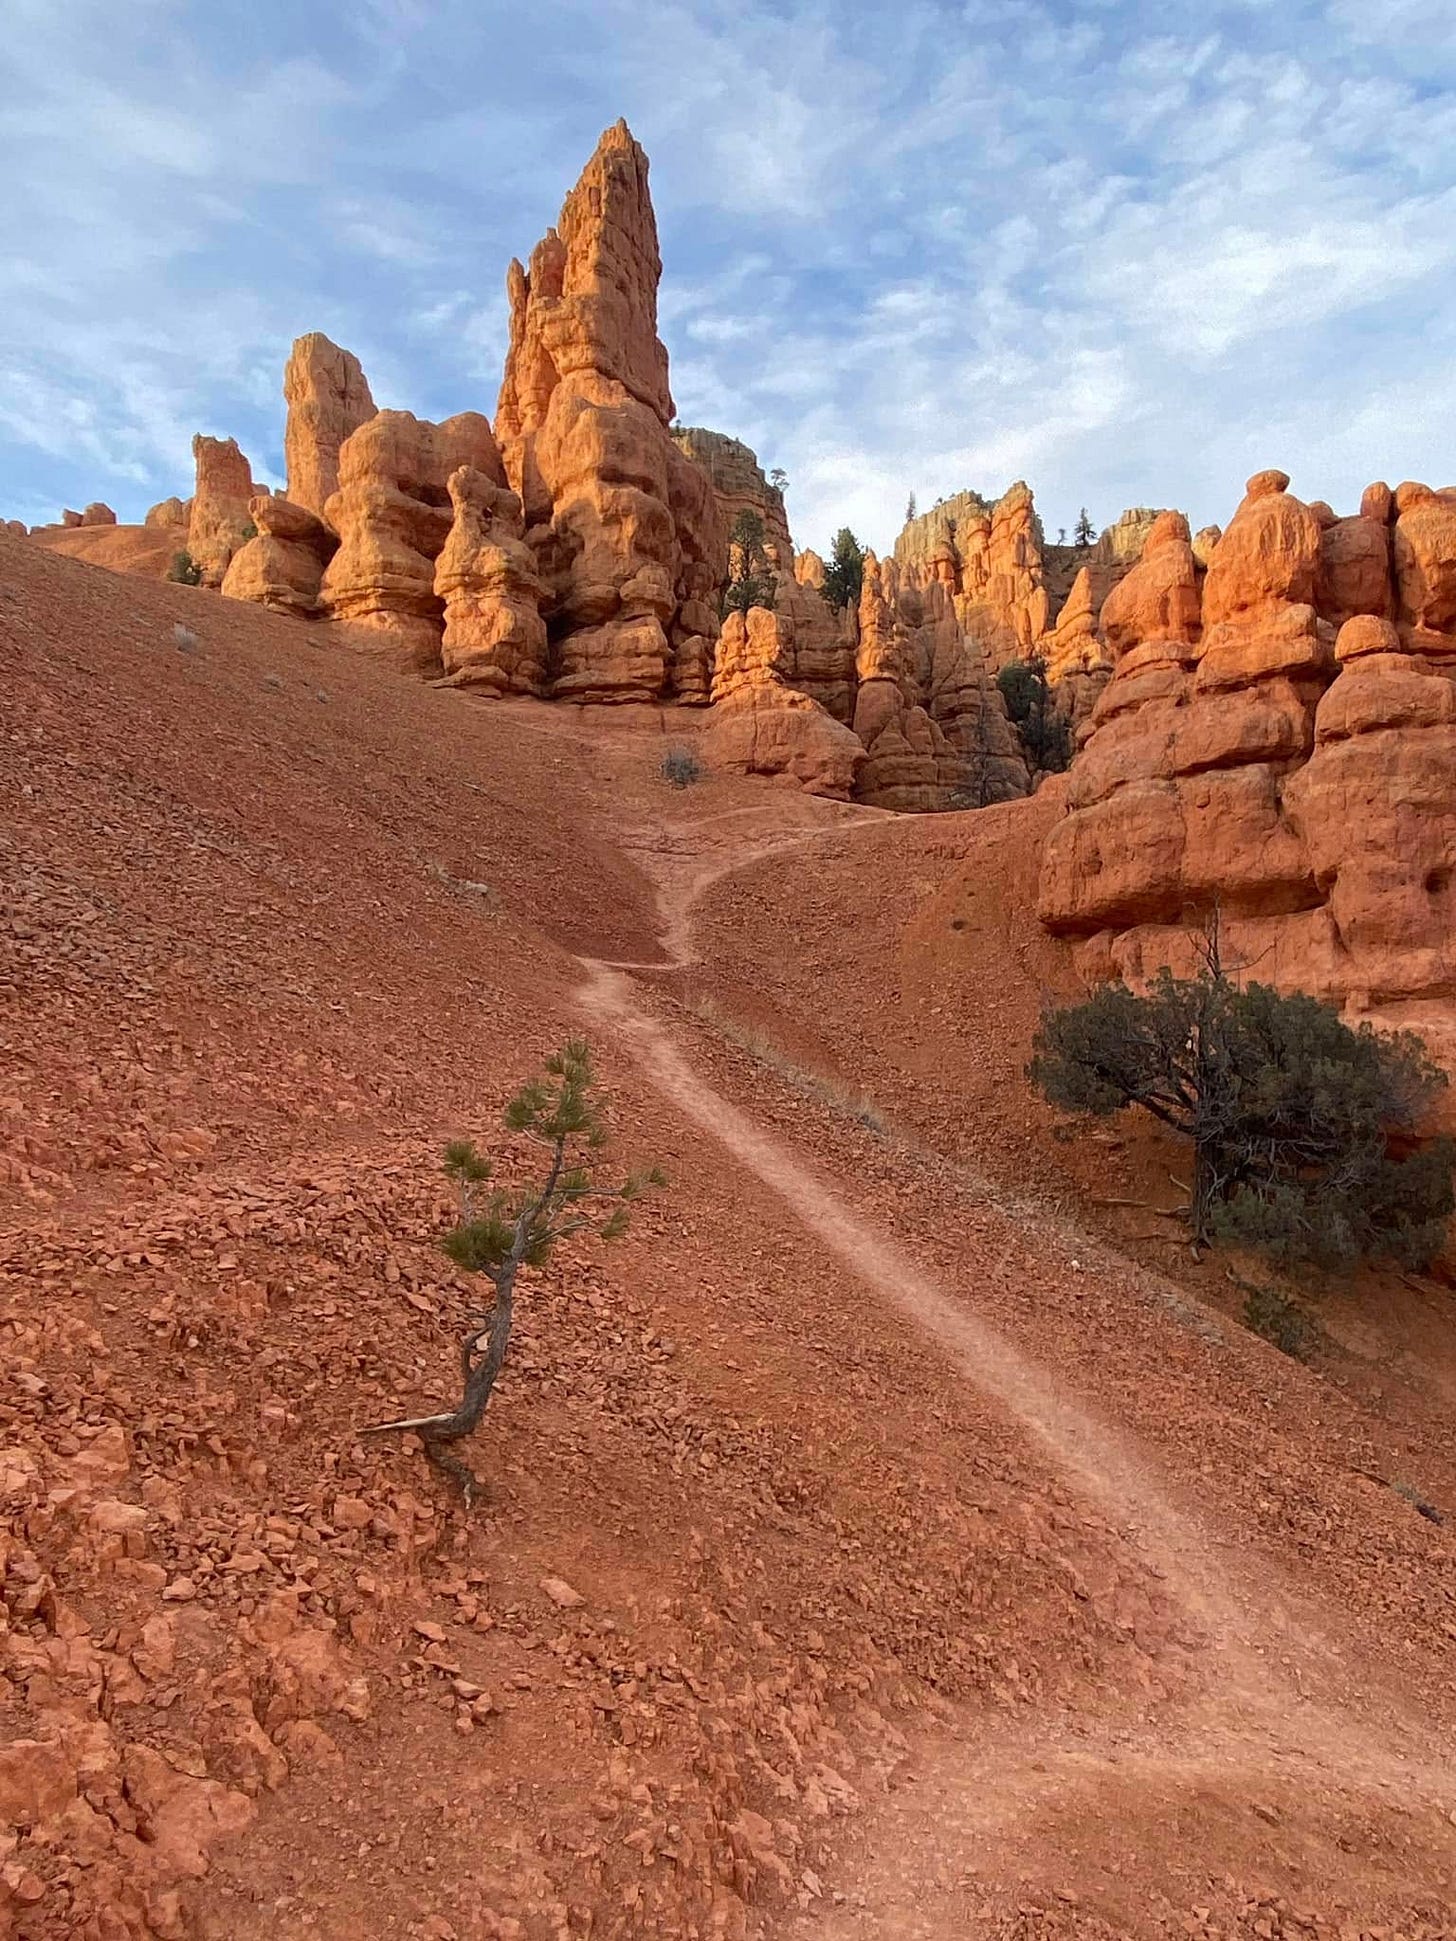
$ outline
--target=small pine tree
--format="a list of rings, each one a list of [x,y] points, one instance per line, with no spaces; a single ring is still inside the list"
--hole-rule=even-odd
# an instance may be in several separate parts
[[[785,497],[789,482],[787,474],[781,467],[775,467],[769,475],[769,485],[781,500]]]
[[[187,550],[183,549],[174,554],[171,566],[168,573],[168,579],[174,583],[196,586],[201,584],[202,576],[201,569]]]
[[[826,567],[823,593],[826,600],[837,609],[857,606],[862,588],[864,567],[864,552],[851,530],[847,527],[839,530],[834,541],[830,559]]]
[[[1058,705],[1056,694],[1047,677],[1045,660],[1037,654],[1026,661],[1011,662],[997,673],[997,684],[1031,767],[1041,774],[1062,773],[1071,761],[1071,722]]]
[[[1165,968],[1146,993],[1108,983],[1085,1002],[1047,1013],[1039,1028],[1028,1076],[1055,1105],[1101,1117],[1137,1105],[1193,1144],[1193,1183],[1188,1214],[1196,1243],[1222,1238],[1262,1248],[1280,1261],[1338,1265],[1381,1253],[1413,1266],[1427,1262],[1441,1245],[1453,1206],[1452,1168],[1456,1147],[1445,1137],[1401,1154],[1391,1137],[1408,1139],[1445,1079],[1414,1033],[1379,1034],[1367,1023],[1351,1030],[1331,1004],[1257,984],[1242,989],[1223,970],[1216,922],[1204,934],[1204,966],[1196,977],[1177,980]]]
[[[1074,543],[1081,548],[1089,547],[1096,541],[1097,533],[1090,519],[1087,508],[1083,506],[1080,510],[1074,531]]]
[[[747,612],[754,607],[773,608],[778,579],[769,569],[763,520],[756,512],[746,508],[737,517],[730,533],[729,550],[729,580],[723,596],[722,612]]]
[[[559,1240],[590,1230],[606,1241],[618,1237],[627,1225],[628,1206],[646,1187],[666,1183],[659,1170],[629,1175],[620,1185],[595,1185],[587,1159],[608,1137],[594,1096],[594,1078],[587,1044],[574,1040],[546,1059],[542,1075],[527,1082],[504,1109],[505,1130],[545,1149],[545,1176],[529,1186],[484,1193],[492,1168],[470,1140],[453,1140],[444,1148],[445,1172],[459,1191],[459,1218],[443,1239],[444,1250],[461,1270],[482,1275],[495,1289],[490,1311],[472,1316],[459,1348],[464,1393],[454,1409],[377,1425],[364,1433],[412,1432],[421,1440],[427,1460],[460,1482],[468,1508],[479,1486],[473,1472],[452,1452],[452,1445],[473,1433],[479,1425],[504,1362],[511,1332],[516,1279],[522,1268],[543,1268]]]
[[[908,498],[904,519],[904,523],[907,525],[914,521],[917,516],[917,502],[916,495],[912,490]]]

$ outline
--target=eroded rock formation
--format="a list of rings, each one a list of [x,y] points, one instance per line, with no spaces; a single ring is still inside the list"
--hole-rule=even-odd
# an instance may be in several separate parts
[[[525,543],[522,510],[518,496],[506,485],[499,463],[492,471],[465,464],[452,473],[447,482],[454,518],[435,567],[434,590],[444,605],[443,662],[449,681],[498,695],[544,693],[548,676],[546,627],[540,612],[546,589],[536,573],[534,556]]]
[[[796,655],[792,619],[778,611],[754,608],[726,616],[717,644],[712,685],[713,706],[703,743],[708,759],[718,768],[740,773],[790,777],[808,792],[848,800],[867,755],[858,735],[832,717],[794,682]]]
[[[1108,593],[1100,609],[1099,630],[1109,659],[1114,665],[1129,650],[1147,640],[1197,641],[1201,630],[1201,575],[1192,549],[1187,521],[1180,512],[1160,513],[1147,535],[1139,560]]]
[[[1208,549],[1206,577],[1185,527],[1162,515],[1141,560],[1103,607],[1103,632],[1117,663],[1064,789],[1067,812],[1045,845],[1041,884],[1042,920],[1075,939],[1089,974],[1143,976],[1162,962],[1188,964],[1190,931],[1218,908],[1228,956],[1267,980],[1428,1027],[1456,982],[1456,499],[1419,485],[1371,487],[1351,517],[1294,498],[1281,471],[1256,474],[1233,520]]]
[[[190,502],[173,496],[152,506],[145,515],[144,523],[146,527],[185,533],[190,520]]]
[[[993,671],[1013,660],[1028,658],[1047,629],[1050,607],[1043,581],[1042,534],[1029,487],[1019,480],[994,505],[969,490],[946,500],[906,525],[896,542],[894,564],[947,588],[963,629],[974,636]]]
[[[444,604],[435,589],[435,567],[455,517],[449,489],[449,477],[464,464],[505,485],[500,458],[488,421],[478,413],[462,413],[437,425],[400,411],[380,411],[344,441],[339,453],[339,486],[324,508],[327,522],[339,536],[339,546],[322,577],[319,600],[328,616],[394,637],[425,670],[439,670]]]
[[[708,474],[673,443],[666,352],[656,333],[656,298],[661,266],[645,156],[624,121],[608,130],[561,211],[559,223],[534,250],[529,271],[513,262],[509,276],[510,344],[495,423],[509,478],[524,506],[527,538],[549,591],[548,617],[555,657],[554,693],[584,700],[652,700],[670,691],[675,673],[688,691],[697,684],[701,642],[717,631],[711,598],[721,581],[726,542]]]
[[[257,494],[249,463],[233,439],[223,440],[199,434],[193,441],[196,481],[189,514],[186,549],[201,574],[202,585],[219,588],[232,558],[251,535],[251,501]]]
[[[359,359],[317,331],[300,337],[294,342],[284,373],[283,387],[287,410],[285,449],[288,500],[322,517],[328,500],[339,487],[339,454],[345,439],[375,415],[376,408]]]
[[[857,798],[878,807],[925,812],[955,807],[967,783],[966,765],[927,708],[932,645],[921,638],[914,623],[924,616],[918,602],[902,614],[897,563],[866,553],[859,611],[859,640],[853,729],[868,753],[857,780]]]
[[[1090,568],[1083,566],[1076,575],[1067,598],[1054,626],[1038,643],[1050,681],[1059,682],[1077,675],[1111,670],[1111,663],[1098,627],[1098,605],[1095,598]]]
[[[1393,496],[1394,513],[1393,556],[1398,618],[1408,643],[1438,654],[1451,652],[1451,635],[1456,632],[1456,487],[1435,491],[1423,485],[1409,482],[1399,486]]]
[[[728,537],[737,519],[745,512],[758,516],[763,525],[766,550],[775,573],[793,577],[794,554],[783,494],[770,484],[753,449],[735,438],[702,427],[676,427],[671,434],[676,447],[706,473],[711,483],[718,512],[718,527],[723,539],[723,557],[720,563],[724,578],[728,569]]]
[[[316,513],[284,497],[264,493],[250,500],[250,518],[258,532],[233,555],[220,589],[226,597],[256,602],[282,612],[310,618],[318,611],[322,574],[339,546],[337,536]]]

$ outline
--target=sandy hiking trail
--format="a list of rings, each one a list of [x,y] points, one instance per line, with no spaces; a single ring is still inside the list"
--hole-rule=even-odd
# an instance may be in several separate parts
[[[971,1739],[953,1731],[917,1745],[912,1770],[853,1834],[852,1875],[832,1907],[816,1906],[802,1918],[804,1934],[908,1941],[973,1932],[980,1874],[1000,1875],[1034,1818],[1071,1818],[1112,1834],[1141,1815],[1181,1817],[1203,1795],[1293,1793],[1324,1800],[1337,1821],[1367,1801],[1378,1815],[1392,1798],[1425,1820],[1442,1846],[1456,1818],[1456,1780],[1444,1748],[1396,1689],[1354,1692],[1336,1613],[1292,1600],[1200,1512],[1177,1500],[1154,1457],[1131,1435],[1089,1409],[978,1312],[978,1290],[1016,1265],[965,1256],[965,1273],[951,1286],[927,1274],[895,1236],[857,1214],[850,1194],[828,1183],[819,1167],[762,1128],[701,1076],[651,988],[652,978],[704,968],[694,933],[693,910],[706,891],[741,869],[883,820],[878,811],[846,811],[830,824],[783,820],[770,804],[637,831],[624,844],[658,889],[661,954],[618,963],[583,958],[582,1011],[613,1033],[660,1095],[784,1202],[815,1242],[859,1280],[882,1326],[888,1314],[932,1340],[961,1379],[1028,1431],[1082,1501],[1108,1520],[1178,1611],[1168,1649],[1177,1662],[1178,1698],[1106,1726],[1049,1714],[1009,1732]],[[1028,1249],[1047,1244],[1026,1216],[1023,1237]],[[1255,1805],[1266,1826],[1285,1817],[1279,1808]]]

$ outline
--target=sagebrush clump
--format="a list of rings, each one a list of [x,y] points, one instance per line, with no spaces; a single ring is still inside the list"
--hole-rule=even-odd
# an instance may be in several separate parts
[[[664,779],[676,787],[683,788],[693,785],[702,779],[703,773],[702,763],[687,749],[676,748],[669,751],[663,758],[661,765],[661,773]]]

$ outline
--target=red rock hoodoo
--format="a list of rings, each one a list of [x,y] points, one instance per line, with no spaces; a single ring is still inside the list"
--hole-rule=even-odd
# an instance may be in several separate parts
[[[251,499],[249,512],[257,533],[233,555],[220,589],[226,597],[254,601],[279,611],[310,617],[318,610],[321,578],[339,543],[336,534],[323,520],[305,507],[279,495],[263,494]]]
[[[426,671],[439,671],[444,604],[435,589],[435,566],[455,519],[448,482],[458,467],[471,466],[504,485],[499,453],[486,418],[468,411],[436,425],[403,411],[380,411],[345,440],[339,452],[339,486],[325,505],[325,521],[339,535],[339,546],[322,577],[319,600],[327,616],[380,632],[404,648]]]
[[[714,631],[711,598],[721,581],[726,542],[709,479],[673,442],[666,352],[656,333],[656,297],[661,265],[645,155],[622,121],[606,132],[552,229],[533,252],[529,273],[514,262],[509,274],[510,344],[495,424],[508,475],[524,507],[527,538],[549,591],[547,616],[555,667],[552,692],[586,700],[653,700],[669,691],[675,652]]]
[[[235,440],[221,440],[200,434],[193,439],[196,482],[189,515],[186,550],[201,574],[201,584],[214,588],[220,587],[233,556],[251,536],[251,502],[257,493],[248,459],[241,453]]]
[[[1344,519],[1294,498],[1282,471],[1258,473],[1202,571],[1184,524],[1165,514],[1149,536],[1143,559],[1105,603],[1101,628],[1116,666],[1066,784],[1066,814],[1045,844],[1039,900],[1044,923],[1077,939],[1087,972],[1141,977],[1163,962],[1186,963],[1192,927],[1219,910],[1228,954],[1269,981],[1435,1029],[1456,969],[1451,888],[1456,852],[1456,497],[1419,486],[1369,488],[1358,514]]]
[[[287,408],[285,447],[288,500],[322,517],[327,502],[339,486],[339,454],[345,439],[375,415],[376,407],[358,358],[315,331],[295,340],[284,374],[283,387]]]

